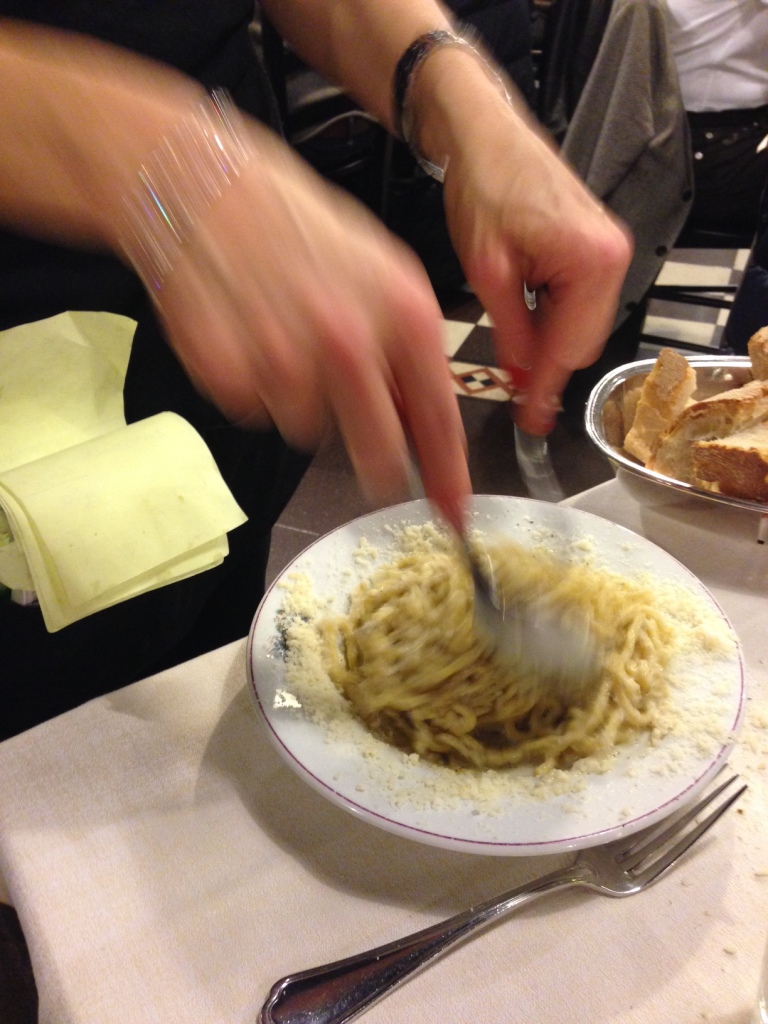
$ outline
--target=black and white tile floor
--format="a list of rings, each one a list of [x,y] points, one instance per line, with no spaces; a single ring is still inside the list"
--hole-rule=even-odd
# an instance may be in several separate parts
[[[643,349],[654,356],[663,343],[687,351],[691,345],[703,352],[710,349],[714,354],[724,346],[723,333],[730,309],[693,305],[682,305],[654,299],[650,305],[644,327]],[[657,285],[686,285],[709,286],[711,298],[733,299],[733,292],[722,292],[722,288],[738,288],[749,257],[749,249],[683,249],[672,251],[657,280]],[[656,337],[663,340],[654,343]]]

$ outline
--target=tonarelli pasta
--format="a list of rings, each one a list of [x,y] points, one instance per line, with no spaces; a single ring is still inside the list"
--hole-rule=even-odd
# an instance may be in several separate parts
[[[532,764],[538,773],[570,767],[578,760],[608,750],[645,730],[653,731],[657,710],[666,691],[665,670],[673,644],[673,629],[655,600],[652,585],[630,580],[584,561],[559,562],[552,556],[502,541],[486,545],[499,585],[509,596],[547,604],[549,610],[591,631],[600,653],[599,670],[577,703],[565,703],[543,679],[521,676],[493,657],[473,630],[473,593],[468,571],[450,540],[441,543],[417,544],[377,568],[351,594],[348,612],[320,622],[326,671],[368,729],[388,743],[433,762],[455,768],[497,769],[520,764]]]

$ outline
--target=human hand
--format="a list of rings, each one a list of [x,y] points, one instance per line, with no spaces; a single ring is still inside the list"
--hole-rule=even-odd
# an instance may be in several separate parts
[[[170,342],[194,383],[233,420],[256,429],[274,423],[288,442],[305,449],[314,449],[334,422],[340,430],[362,488],[375,504],[406,496],[409,438],[416,448],[427,494],[455,526],[460,524],[469,487],[463,430],[442,345],[442,317],[424,270],[413,255],[357,203],[323,182],[266,130],[250,124],[255,154],[232,186],[206,212],[178,254],[159,294],[159,307]]]
[[[553,428],[563,389],[573,371],[595,362],[608,336],[631,255],[630,234],[598,203],[560,158],[517,99],[510,105],[476,61],[453,48],[432,55],[422,71],[428,107],[438,112],[421,134],[427,149],[447,157],[444,197],[451,236],[470,285],[492,320],[498,360],[519,390],[516,421],[527,432],[542,434]],[[537,308],[531,313],[524,300],[524,283],[537,293]],[[429,96],[429,89],[441,98],[438,105]]]
[[[526,432],[542,434],[552,429],[566,383],[574,370],[590,365],[599,356],[612,325],[631,250],[627,234],[535,133],[522,140],[518,132],[508,143],[497,127],[483,148],[469,152],[449,164],[445,188],[446,206],[453,239],[469,282],[492,321],[498,360],[519,390],[516,420]],[[530,312],[524,300],[524,283],[536,292],[536,309]]]

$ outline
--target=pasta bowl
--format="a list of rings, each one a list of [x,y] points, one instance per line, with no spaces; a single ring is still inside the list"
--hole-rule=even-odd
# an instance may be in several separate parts
[[[290,564],[268,590],[254,618],[247,645],[247,671],[253,703],[265,733],[287,765],[320,795],[366,822],[412,840],[464,852],[504,856],[564,852],[602,843],[659,821],[702,789],[723,765],[734,742],[745,705],[743,657],[735,633],[711,594],[681,563],[649,541],[613,523],[583,511],[520,497],[476,496],[470,524],[480,532],[501,532],[534,549],[543,545],[561,558],[588,557],[610,572],[626,577],[646,577],[694,602],[724,642],[717,651],[693,650],[669,668],[679,690],[680,729],[653,744],[645,737],[618,747],[600,771],[558,771],[541,781],[528,766],[488,772],[443,768],[402,752],[370,734],[327,679],[297,679],[286,662],[286,630],[291,622],[302,622],[319,607],[323,614],[343,613],[356,583],[369,576],[373,566],[391,558],[393,538],[401,527],[429,522],[432,512],[426,500],[410,502],[361,517],[316,541]]]

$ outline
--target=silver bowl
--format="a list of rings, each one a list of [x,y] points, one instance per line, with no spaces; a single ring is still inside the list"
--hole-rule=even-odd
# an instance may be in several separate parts
[[[624,428],[622,416],[623,399],[626,391],[641,384],[654,365],[656,359],[648,359],[624,365],[610,372],[596,385],[591,394],[585,411],[585,425],[588,436],[602,454],[617,468],[658,484],[705,500],[768,515],[768,503],[735,498],[708,491],[648,469],[623,448]],[[747,383],[752,379],[751,366],[749,357],[729,356],[702,356],[688,356],[688,362],[696,370],[697,384],[694,397],[700,400]]]

